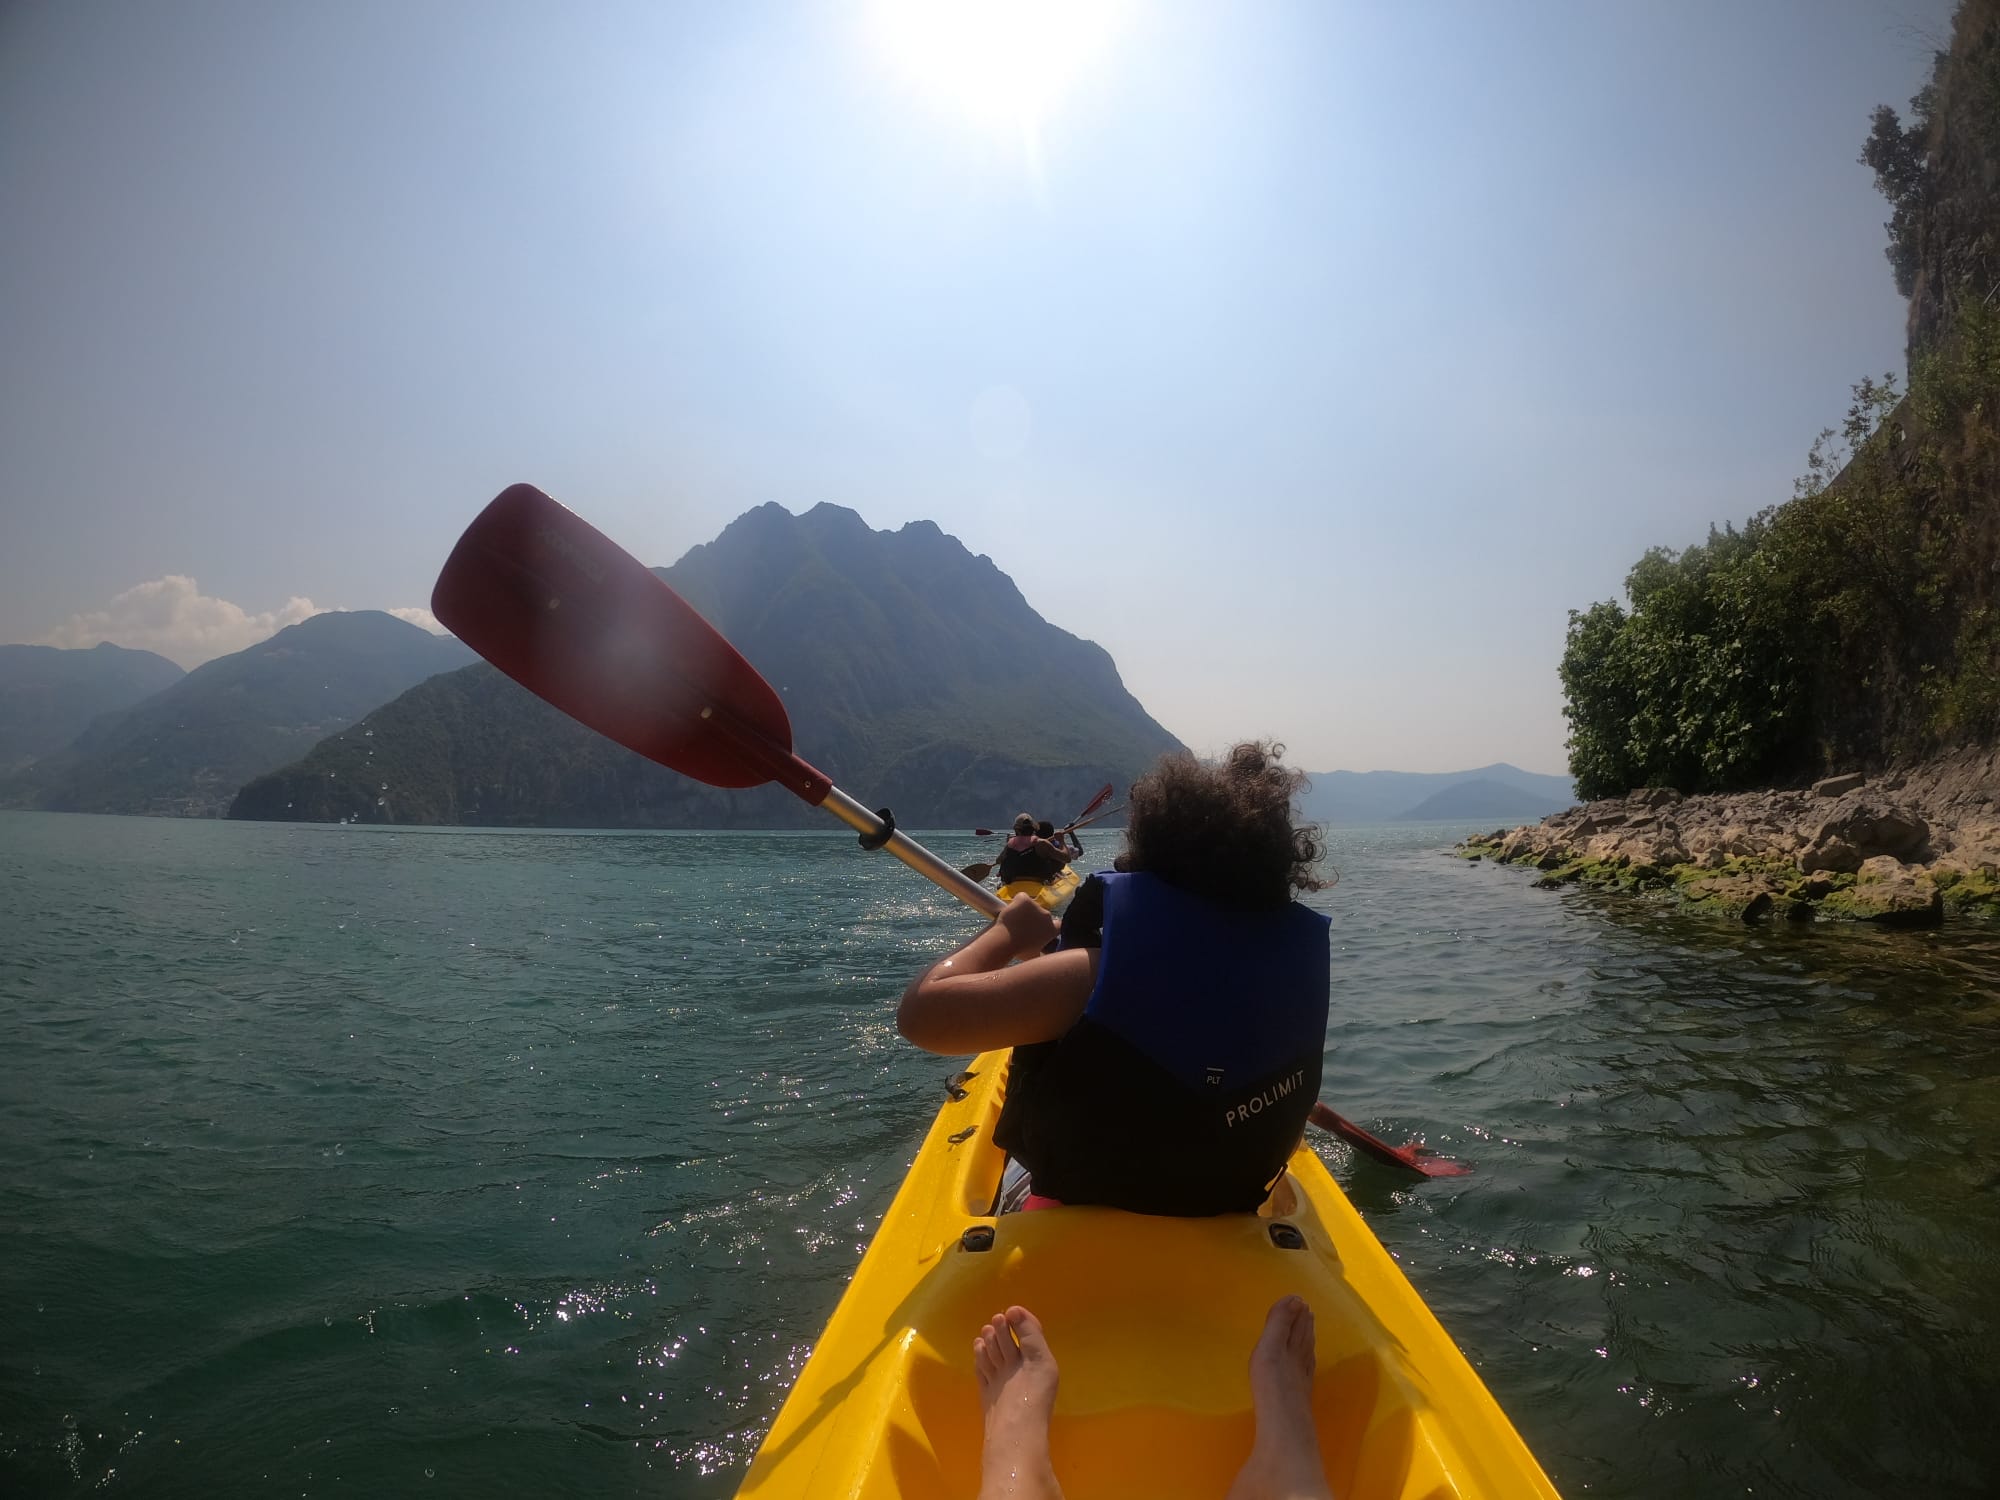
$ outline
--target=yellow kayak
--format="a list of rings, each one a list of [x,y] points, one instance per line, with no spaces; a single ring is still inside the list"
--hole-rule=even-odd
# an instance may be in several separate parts
[[[982,1427],[971,1345],[985,1319],[1013,1303],[1040,1316],[1062,1373],[1050,1438],[1056,1475],[1073,1500],[1223,1496],[1250,1449],[1254,1429],[1246,1361],[1271,1304],[1287,1293],[1305,1298],[1318,1325],[1314,1408],[1328,1477],[1342,1500],[1556,1497],[1555,1489],[1462,1355],[1312,1152],[1302,1147],[1261,1213],[1192,1220],[1133,1215],[1105,1208],[1058,1208],[994,1216],[1005,1154],[992,1143],[1007,1055],[996,1051],[976,1059],[962,1098],[946,1103],[738,1491],[757,1500],[949,1500],[978,1492]]]
[[[1082,877],[1071,867],[1067,865],[1048,882],[1025,879],[1009,882],[999,887],[998,894],[1003,901],[1010,901],[1017,895],[1030,895],[1050,911],[1056,911],[1073,895],[1080,885]]]

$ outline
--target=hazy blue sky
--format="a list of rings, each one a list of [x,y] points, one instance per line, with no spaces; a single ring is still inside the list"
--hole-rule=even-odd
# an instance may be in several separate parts
[[[1905,104],[1948,34],[1950,0],[1487,4],[1192,3],[1124,6],[1023,130],[1019,87],[990,76],[1008,38],[980,42],[970,77],[862,5],[8,1],[0,11],[0,640],[115,638],[196,661],[316,607],[420,607],[458,529],[505,483],[536,481],[648,560],[667,563],[757,502],[848,504],[883,529],[927,516],[1005,569],[1049,619],[1107,646],[1145,706],[1197,748],[1273,733],[1309,768],[1453,769],[1499,759],[1556,771],[1565,760],[1556,669],[1567,610],[1612,594],[1646,545],[1686,543],[1786,496],[1815,431],[1839,418],[1852,380],[1901,366],[1903,311],[1882,254],[1885,207],[1856,156],[1875,103]]]

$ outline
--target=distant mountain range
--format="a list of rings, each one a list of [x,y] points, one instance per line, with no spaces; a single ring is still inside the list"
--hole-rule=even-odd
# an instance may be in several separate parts
[[[153,653],[103,643],[89,649],[77,650],[35,645],[0,645],[0,776],[10,774],[69,743],[99,715],[127,708],[173,684],[186,674],[176,663]]]
[[[861,800],[890,804],[908,827],[989,824],[1027,808],[1053,818],[1082,805],[1107,779],[1122,786],[1176,740],[1126,690],[1107,652],[1041,619],[1003,572],[927,521],[875,532],[854,511],[823,504],[798,517],[770,503],[751,511],[660,573],[769,679],[787,705],[797,750]],[[253,780],[235,800],[230,815],[245,818],[564,826],[779,827],[822,824],[824,817],[775,788],[724,793],[684,779],[594,735],[482,664],[423,683],[315,746],[299,761]]]
[[[661,768],[584,729],[473,657],[468,648],[377,611],[321,614],[186,674],[164,658],[107,645],[84,651],[0,646],[0,807],[287,820],[607,827],[816,827],[824,818],[774,788],[719,792]],[[768,677],[788,707],[798,751],[870,805],[890,804],[906,827],[993,825],[1023,809],[1056,819],[1083,805],[1106,780],[1122,788],[1176,740],[1127,692],[1108,653],[1039,617],[1005,573],[927,521],[875,532],[853,511],[825,504],[797,516],[772,503],[750,511],[661,573]],[[1459,773],[1330,772],[1313,775],[1304,815],[1333,824],[1400,820],[1526,822],[1572,803],[1570,781],[1501,764]]]
[[[1531,821],[1574,804],[1573,783],[1566,777],[1526,772],[1504,762],[1476,769],[1453,773],[1367,772],[1338,771],[1310,774],[1311,785],[1302,805],[1306,818],[1336,825],[1410,820]]]
[[[468,648],[379,611],[323,613],[286,628],[255,647],[205,663],[140,702],[97,718],[69,744],[0,782],[0,806],[66,811],[214,816],[223,813],[244,781],[293,759],[320,739],[428,676],[462,666],[474,658]]]

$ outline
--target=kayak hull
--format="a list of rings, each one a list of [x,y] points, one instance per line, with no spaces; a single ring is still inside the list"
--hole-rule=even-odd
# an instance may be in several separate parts
[[[946,1102],[854,1277],[746,1475],[738,1495],[762,1500],[976,1496],[982,1423],[970,1349],[979,1326],[1010,1303],[1028,1306],[1043,1320],[1062,1375],[1050,1437],[1057,1476],[1073,1497],[1223,1496],[1248,1453],[1254,1430],[1246,1360],[1271,1304],[1288,1293],[1303,1296],[1316,1313],[1315,1413],[1327,1472],[1342,1500],[1555,1497],[1556,1492],[1489,1393],[1315,1156],[1303,1147],[1260,1214],[1181,1220],[1071,1207],[994,1216],[1005,1156],[992,1142],[1007,1054],[979,1057],[963,1097]]]
[[[1017,895],[1030,895],[1051,912],[1059,910],[1080,886],[1082,877],[1069,865],[1047,882],[1022,880],[1006,883],[999,887],[998,894],[1003,901],[1010,901]]]

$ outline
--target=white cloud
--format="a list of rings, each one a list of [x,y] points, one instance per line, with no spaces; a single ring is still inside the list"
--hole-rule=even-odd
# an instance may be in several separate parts
[[[417,607],[399,607],[388,609],[387,613],[434,634],[447,637],[450,633],[428,609]]]
[[[105,640],[124,647],[155,651],[190,669],[215,657],[239,651],[321,611],[310,599],[294,595],[279,608],[254,614],[229,601],[201,594],[194,578],[183,575],[167,575],[119,593],[105,609],[78,613],[40,638],[38,643],[62,647],[89,647]],[[426,612],[395,611],[406,618]]]

